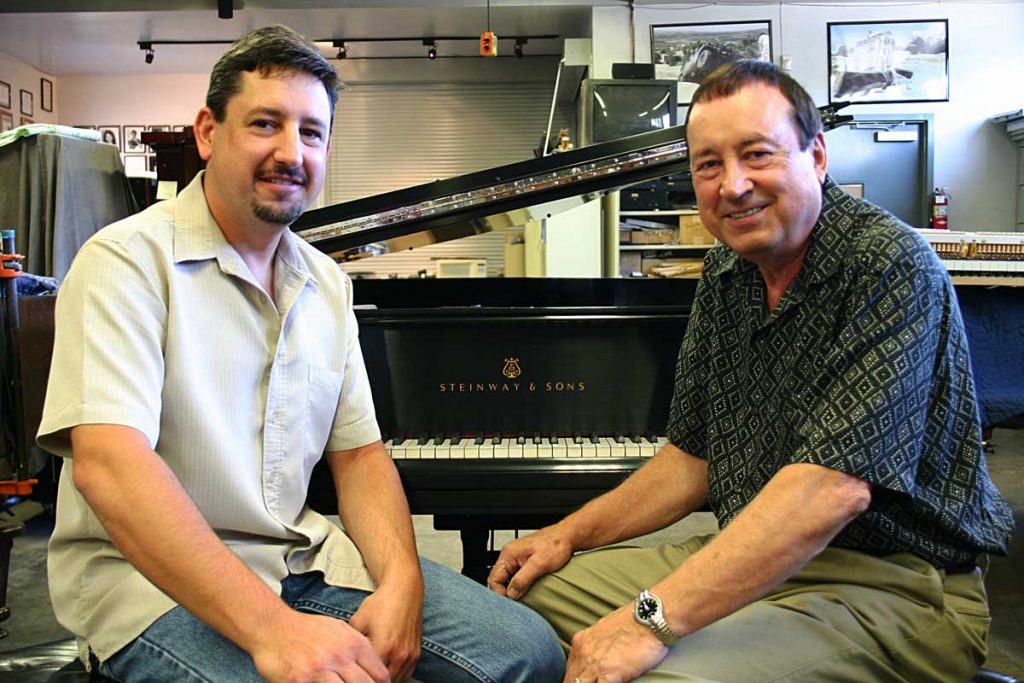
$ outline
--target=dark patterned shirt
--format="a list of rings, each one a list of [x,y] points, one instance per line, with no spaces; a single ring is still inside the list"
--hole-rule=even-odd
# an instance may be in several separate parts
[[[832,544],[878,555],[908,551],[938,566],[972,561],[980,551],[1004,554],[1014,527],[1010,508],[990,480],[981,447],[980,426],[964,330],[954,291],[944,267],[923,237],[883,210],[849,195],[827,178],[823,191],[823,204],[802,269],[774,310],[767,310],[765,285],[757,267],[722,244],[709,250],[679,357],[667,435],[677,447],[709,461],[709,506],[725,527],[783,466],[793,463],[814,463],[859,477],[872,485],[872,504],[834,539]]]

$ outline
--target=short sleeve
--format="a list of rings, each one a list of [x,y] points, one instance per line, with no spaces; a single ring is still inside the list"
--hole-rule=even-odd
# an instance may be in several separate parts
[[[948,331],[952,294],[929,260],[908,257],[879,268],[868,268],[852,282],[837,339],[813,374],[811,407],[794,431],[794,461],[818,464],[856,476],[878,486],[905,493],[912,491],[924,443],[936,369],[938,349]]]
[[[705,412],[708,400],[704,374],[706,366],[701,360],[708,352],[705,347],[714,331],[704,310],[707,300],[704,281],[702,280],[695,295],[694,304],[680,348],[675,371],[673,398],[670,405],[666,436],[678,448],[697,457],[706,458],[708,453],[707,418]]]
[[[358,324],[352,305],[352,283],[346,274],[342,273],[343,294],[345,315],[345,355],[343,383],[334,422],[327,446],[328,451],[344,450],[369,444],[380,438],[369,381],[359,341]]]
[[[93,238],[78,254],[58,293],[55,316],[55,342],[38,442],[46,450],[65,457],[71,456],[68,429],[81,424],[112,424],[132,427],[143,433],[154,447],[159,437],[164,363],[162,349],[167,313],[156,279],[137,254],[130,253],[124,242]]]

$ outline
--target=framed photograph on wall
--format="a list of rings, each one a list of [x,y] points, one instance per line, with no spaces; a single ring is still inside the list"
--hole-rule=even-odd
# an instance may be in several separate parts
[[[123,128],[123,148],[125,153],[147,153],[147,146],[141,141],[142,134],[147,128],[143,125],[125,125]]]
[[[871,103],[892,102],[949,101],[948,24],[947,19],[875,22],[829,22],[827,26],[828,36],[829,102]]]
[[[24,116],[34,116],[34,102],[33,93],[22,88],[20,91],[20,113]]]
[[[112,144],[121,152],[120,133],[120,126],[102,126],[102,125],[97,128],[101,137],[101,142]]]
[[[40,105],[42,110],[46,112],[53,112],[53,82],[45,78],[41,78],[40,89]]]
[[[0,112],[0,133],[14,129],[14,123],[13,114],[8,111]]]
[[[722,64],[742,59],[756,59],[770,62],[773,58],[771,38],[771,20],[761,21],[651,25],[651,52],[656,78],[679,81],[678,100],[679,105],[688,104],[694,91],[705,76]]]
[[[145,175],[148,171],[146,154],[125,154],[123,158],[125,171],[126,175],[135,177]]]
[[[10,84],[0,81],[0,108],[10,109],[12,100],[11,99],[12,90]]]

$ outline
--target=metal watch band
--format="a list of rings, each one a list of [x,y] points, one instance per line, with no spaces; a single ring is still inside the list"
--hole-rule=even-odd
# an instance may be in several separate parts
[[[635,607],[634,612],[634,619],[638,622],[648,627],[661,642],[667,646],[673,645],[680,640],[680,636],[674,633],[669,626],[664,618],[661,600],[647,589],[640,593],[636,600],[637,604],[647,600],[653,600],[657,606],[655,613],[645,618],[640,617]]]

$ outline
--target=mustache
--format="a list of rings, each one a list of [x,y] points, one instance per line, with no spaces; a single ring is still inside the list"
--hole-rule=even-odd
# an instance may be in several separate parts
[[[308,178],[301,167],[289,167],[286,165],[278,163],[272,169],[263,168],[259,169],[256,174],[256,179],[260,180],[270,176],[292,180],[304,186],[308,184]]]

